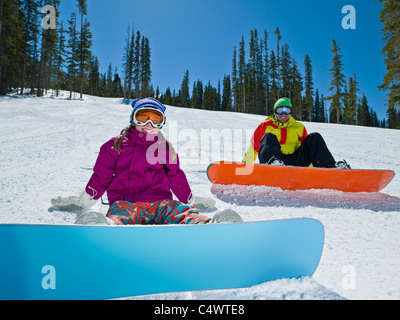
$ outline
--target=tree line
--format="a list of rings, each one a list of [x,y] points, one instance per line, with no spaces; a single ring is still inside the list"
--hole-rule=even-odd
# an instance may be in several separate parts
[[[105,97],[142,97],[154,94],[151,83],[150,41],[138,31],[129,35],[123,61],[124,85],[116,69],[110,63],[105,73],[100,72],[100,65],[98,57],[92,54],[93,41],[89,22],[86,17],[88,12],[87,0],[77,0],[76,12],[72,12],[66,24],[59,22],[59,9],[61,0],[9,0],[0,2],[0,96],[16,90],[19,94],[31,94],[40,97],[44,95],[46,91],[52,89],[57,97],[60,90],[68,90],[70,99],[74,97],[74,93],[78,91],[80,98],[85,94]],[[51,6],[55,8],[55,19],[58,23],[52,28],[45,28],[47,11],[43,12],[44,6]]]
[[[289,97],[294,105],[293,114],[297,119],[318,122],[326,122],[380,127],[386,127],[386,120],[380,121],[375,111],[369,106],[365,94],[361,92],[356,74],[354,74],[347,80],[343,72],[342,56],[335,40],[332,41],[332,66],[330,70],[331,80],[330,95],[324,96],[314,84],[313,75],[312,59],[309,54],[304,57],[304,75],[299,70],[299,64],[290,52],[289,44],[282,44],[282,36],[280,30],[275,28],[276,46],[270,51],[268,40],[270,36],[266,30],[260,35],[257,29],[250,31],[250,39],[247,47],[243,35],[238,46],[234,46],[232,62],[232,73],[224,76],[223,81],[219,81],[216,88],[209,82],[204,86],[201,80],[194,81],[191,96],[189,94],[189,70],[185,72],[180,90],[176,92],[169,88],[158,96],[164,103],[179,106],[224,111],[231,111],[247,113],[271,115],[275,101],[282,97]],[[330,108],[327,108],[327,101],[331,101]]]
[[[100,62],[92,53],[93,40],[87,15],[87,0],[77,0],[76,12],[72,12],[66,24],[57,23],[55,28],[40,28],[47,12],[41,12],[46,5],[54,6],[58,20],[61,0],[9,0],[0,2],[0,95],[4,95],[13,90],[23,94],[34,94],[42,97],[48,89],[52,89],[58,94],[59,90],[68,90],[72,99],[74,92],[78,92],[81,98],[84,93],[103,97],[121,97],[129,99],[153,96],[168,104],[184,107],[241,112],[267,115],[272,114],[274,102],[281,97],[288,96],[296,107],[292,111],[298,120],[400,128],[400,26],[397,22],[400,10],[395,0],[379,0],[385,8],[380,12],[385,44],[383,51],[387,72],[379,88],[387,93],[388,120],[379,120],[375,112],[368,104],[367,98],[360,87],[357,75],[353,73],[348,79],[345,74],[339,44],[332,40],[332,66],[329,70],[331,83],[328,94],[324,95],[314,83],[312,57],[307,54],[300,63],[293,57],[288,44],[284,43],[279,28],[275,30],[276,43],[270,48],[270,34],[265,30],[260,34],[257,29],[251,30],[248,44],[243,37],[233,49],[232,70],[214,87],[210,81],[203,83],[199,78],[190,85],[189,70],[185,72],[179,91],[169,87],[162,93],[158,87],[154,90],[151,80],[151,52],[149,40],[138,30],[128,29],[122,61],[122,76],[110,63],[105,73],[100,72]],[[300,72],[300,66],[304,69],[304,73]]]
[[[123,62],[124,75],[123,96],[126,99],[137,98],[141,98],[149,96],[154,96],[154,90],[151,84],[151,53],[149,39],[141,35],[141,31],[136,31],[136,33],[128,27],[128,34],[124,51]]]
[[[87,13],[87,7],[86,0],[77,0],[78,13],[72,13],[66,29],[62,22],[53,28],[45,28],[45,15],[49,13],[41,10],[47,6],[52,6],[55,10],[55,20],[59,17],[58,10],[61,0],[10,0],[0,2],[0,96],[15,88],[22,94],[28,93],[35,94],[39,97],[43,96],[45,91],[51,88],[57,91],[63,89],[72,91],[79,91],[82,97],[84,92],[91,55],[92,37],[90,30],[90,24],[85,17]]]

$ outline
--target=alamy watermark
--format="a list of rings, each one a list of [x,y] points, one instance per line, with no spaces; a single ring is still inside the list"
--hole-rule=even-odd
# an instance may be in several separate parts
[[[186,128],[179,130],[177,121],[170,121],[165,129],[169,141],[179,155],[180,162],[189,165],[208,165],[213,162],[219,161],[230,162],[241,162],[250,143],[251,138],[255,129],[232,129],[234,128],[205,129],[195,130],[191,128]],[[152,164],[159,163],[168,163],[172,164],[177,163],[177,158],[167,159],[167,146],[158,139],[152,146],[147,149],[146,158],[148,163]],[[248,175],[252,173],[254,168],[252,164],[243,163],[236,168],[236,175]],[[154,135],[147,135],[145,139],[155,139]],[[255,154],[247,154],[250,158],[255,156]]]
[[[354,6],[350,5],[347,5],[342,8],[342,14],[347,14],[343,17],[342,22],[342,28],[346,30],[351,29],[356,29],[356,10]]]
[[[245,153],[247,158],[257,158],[251,147],[246,153],[247,148],[250,144],[254,129],[226,128],[202,129],[196,130],[192,128],[186,128],[178,130],[178,121],[170,121],[165,129],[169,145],[162,138],[156,139],[157,135],[146,135],[146,140],[155,142],[147,149],[146,155],[146,159],[148,163],[153,165],[157,163],[162,164],[178,164],[178,158],[173,155],[175,153],[170,149],[171,145],[178,155],[180,162],[186,165],[208,165],[213,162],[220,161],[231,163],[238,162],[235,169],[235,175],[250,175],[254,169],[254,165],[247,163],[241,163]]]
[[[45,275],[42,279],[41,284],[42,288],[45,290],[55,290],[56,288],[56,271],[54,266],[50,265],[43,266],[41,273]]]
[[[342,28],[346,30],[351,29],[356,29],[356,10],[354,6],[350,5],[345,5],[342,9],[342,14],[346,15],[342,18]],[[52,29],[56,29],[56,22],[57,16],[55,7],[51,5],[47,5],[42,8],[42,12],[45,16],[42,20],[42,26],[44,30]]]
[[[341,271],[344,276],[341,283],[342,289],[347,290],[355,290],[356,288],[356,269],[354,266],[350,265],[346,265],[345,267],[344,265]]]
[[[50,5],[47,5],[42,8],[42,13],[46,14],[45,15],[45,16],[42,20],[42,26],[44,30],[52,29],[56,29],[56,10],[54,6]]]

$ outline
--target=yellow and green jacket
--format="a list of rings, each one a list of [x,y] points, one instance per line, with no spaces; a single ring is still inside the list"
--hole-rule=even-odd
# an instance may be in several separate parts
[[[300,146],[308,134],[303,124],[297,121],[292,116],[286,123],[282,123],[276,120],[274,116],[270,116],[257,127],[252,137],[251,142],[243,159],[243,162],[252,163],[256,160],[260,147],[260,143],[263,137],[267,133],[271,133],[275,134],[281,146],[281,150],[283,154],[293,154]]]

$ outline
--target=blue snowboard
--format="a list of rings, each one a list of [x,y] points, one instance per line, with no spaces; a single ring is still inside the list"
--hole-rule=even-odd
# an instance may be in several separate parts
[[[319,221],[311,219],[285,220],[224,224],[158,226],[64,226],[42,225],[0,225],[0,299],[101,299],[170,292],[236,288],[253,286],[268,281],[283,278],[294,278],[312,275],[318,266],[322,252],[324,240],[324,227]]]

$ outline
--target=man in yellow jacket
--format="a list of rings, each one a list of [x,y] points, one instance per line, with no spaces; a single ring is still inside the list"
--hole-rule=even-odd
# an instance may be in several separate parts
[[[260,164],[303,166],[308,167],[308,166],[333,168],[350,169],[350,166],[344,161],[336,162],[322,137],[319,133],[314,133],[308,134],[306,129],[303,124],[297,121],[291,116],[292,110],[292,104],[288,98],[281,98],[276,103],[274,109],[274,115],[269,117],[257,127],[252,137],[250,145],[244,157],[243,162],[248,163],[253,163],[258,156]]]

